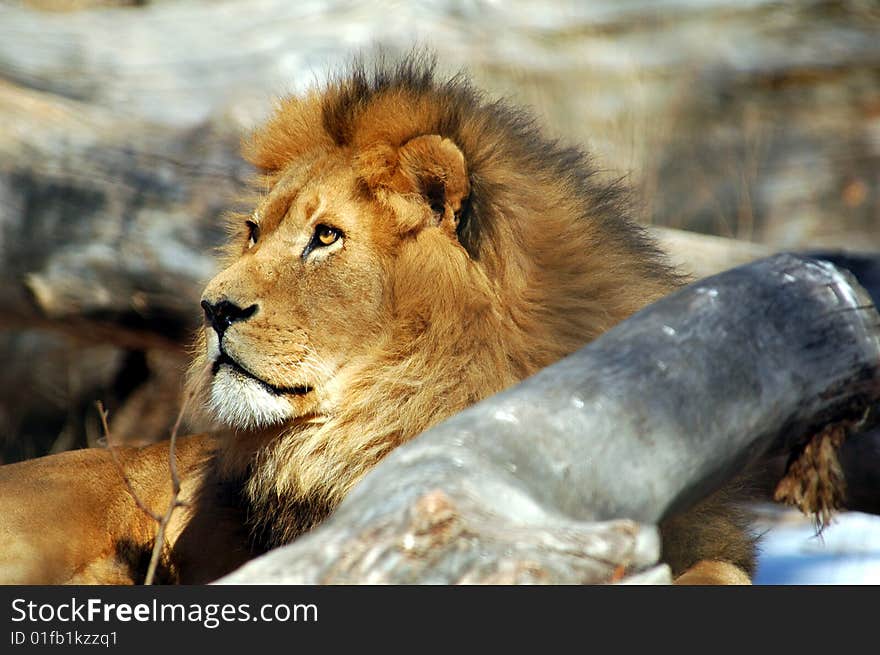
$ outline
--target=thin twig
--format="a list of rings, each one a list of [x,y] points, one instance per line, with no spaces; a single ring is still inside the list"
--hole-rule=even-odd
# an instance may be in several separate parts
[[[149,517],[158,522],[162,521],[162,517],[155,513],[144,504],[134,489],[119,459],[115,446],[112,441],[107,421],[108,414],[101,401],[97,401],[96,405],[101,421],[104,434],[108,449],[111,455],[114,465],[123,481],[127,491],[138,507]]]
[[[171,432],[169,444],[169,465],[172,489],[172,496],[164,515],[160,515],[151,510],[141,499],[138,495],[126,474],[113,443],[107,421],[107,413],[101,401],[96,402],[108,448],[115,466],[122,479],[127,491],[141,511],[155,521],[158,525],[148,568],[144,581],[144,585],[152,585],[165,542],[165,534],[175,509],[187,504],[179,500],[180,482],[176,461],[176,442],[181,422],[192,394],[190,392],[184,399]]]
[[[181,422],[193,392],[188,392],[182,403],[170,435],[169,446],[169,466],[172,489],[172,497],[165,514],[160,520],[149,565],[144,584],[151,585],[153,581],[165,540],[165,532],[174,511],[178,507],[186,505],[179,500],[180,482],[176,462],[176,442]]]

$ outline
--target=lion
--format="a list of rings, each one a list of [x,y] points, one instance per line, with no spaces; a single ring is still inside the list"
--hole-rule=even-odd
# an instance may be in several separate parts
[[[221,272],[206,285],[201,301],[204,318],[187,383],[188,392],[210,431],[180,440],[176,453],[185,505],[170,523],[159,571],[162,582],[208,583],[260,553],[291,541],[323,521],[367,472],[389,452],[444,419],[559,360],[684,282],[643,229],[628,214],[623,186],[602,180],[582,150],[547,139],[527,111],[487,97],[464,76],[441,77],[432,60],[412,55],[395,63],[356,64],[306,93],[281,100],[269,119],[244,141],[244,156],[259,171],[252,211],[230,216],[230,239],[221,259]],[[141,580],[155,537],[155,524],[134,502],[107,450],[82,450],[0,468],[1,578],[22,582],[130,583]],[[680,582],[748,582],[754,569],[754,541],[732,491],[727,490],[663,524],[663,558]],[[134,492],[150,510],[161,513],[170,501],[167,443],[119,453]]]

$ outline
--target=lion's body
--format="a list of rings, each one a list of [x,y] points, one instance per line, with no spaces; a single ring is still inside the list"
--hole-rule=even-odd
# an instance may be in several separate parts
[[[201,489],[193,488],[189,524],[179,529],[178,553],[200,540],[199,516],[222,512],[241,553],[254,554],[288,541],[324,518],[385,454],[437,422],[562,358],[681,283],[640,228],[627,218],[618,187],[600,181],[582,152],[545,140],[524,113],[485,99],[464,80],[436,81],[430,66],[412,60],[368,73],[361,67],[300,98],[286,99],[246,146],[246,155],[263,174],[255,212],[235,219],[223,271],[209,283],[204,295],[206,325],[190,377],[190,388],[221,444],[201,470]],[[673,565],[678,571],[702,559],[724,559],[750,571],[751,541],[726,499],[704,505],[699,521],[713,526],[691,538],[687,523],[673,525]],[[201,580],[205,574],[189,574],[172,547],[171,563],[182,580]]]

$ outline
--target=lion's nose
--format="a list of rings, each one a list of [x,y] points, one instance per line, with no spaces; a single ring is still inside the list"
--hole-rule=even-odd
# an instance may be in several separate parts
[[[206,300],[202,300],[201,305],[205,314],[206,322],[213,327],[220,337],[232,323],[245,320],[252,316],[257,311],[258,307],[255,303],[244,309],[226,299],[215,303],[211,303]]]

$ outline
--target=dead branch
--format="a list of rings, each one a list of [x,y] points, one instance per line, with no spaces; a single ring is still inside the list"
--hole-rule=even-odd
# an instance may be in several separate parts
[[[162,522],[162,517],[158,514],[152,511],[141,499],[135,490],[118,455],[115,444],[113,442],[107,421],[108,413],[105,409],[102,402],[100,400],[96,402],[96,407],[100,417],[107,449],[110,453],[114,466],[121,478],[129,495],[141,511],[158,523]]]
[[[157,523],[157,528],[150,560],[144,581],[144,585],[152,585],[161,556],[166,543],[165,535],[167,527],[170,523],[174,510],[187,504],[179,500],[181,485],[176,462],[176,443],[180,426],[186,409],[191,398],[191,394],[187,394],[182,403],[170,435],[169,446],[169,467],[172,491],[168,506],[164,513],[160,515],[149,508],[138,495],[126,473],[124,467],[119,458],[112,440],[107,421],[108,414],[100,400],[96,402],[108,449],[111,455],[114,466],[119,473],[129,495],[141,511]]]
[[[172,495],[165,513],[160,519],[144,584],[148,586],[152,584],[165,542],[165,534],[167,527],[170,523],[174,510],[185,505],[179,498],[181,486],[176,461],[176,445],[179,429],[186,409],[192,397],[191,392],[185,396],[172,429],[169,442],[169,467],[172,490]]]

